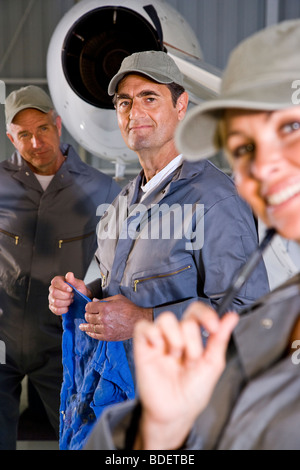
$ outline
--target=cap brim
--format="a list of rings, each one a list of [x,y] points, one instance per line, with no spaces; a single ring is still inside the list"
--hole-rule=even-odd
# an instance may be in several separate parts
[[[109,84],[108,89],[108,93],[111,97],[116,92],[118,84],[126,75],[135,73],[140,74],[149,78],[159,83],[164,84],[168,84],[173,82],[170,78],[160,74],[156,72],[146,71],[142,71],[138,69],[129,69],[131,70],[121,72],[115,75],[114,77]]]
[[[278,95],[282,99],[275,103],[272,96],[268,102],[268,95],[266,100],[258,100],[257,97],[250,100],[226,97],[214,99],[210,101],[195,106],[188,111],[184,119],[179,125],[176,132],[175,139],[178,150],[182,153],[187,160],[199,160],[211,157],[220,149],[215,143],[219,141],[217,133],[217,124],[226,109],[247,109],[245,110],[271,111],[292,106],[290,87],[288,91],[288,97],[285,92],[283,96],[278,90]]]
[[[20,112],[26,109],[36,109],[46,114],[52,110],[54,108],[49,108],[26,104],[26,105],[18,107],[16,111],[14,112],[13,116],[8,116],[10,117],[6,119],[6,123],[7,125],[11,124],[16,115]]]

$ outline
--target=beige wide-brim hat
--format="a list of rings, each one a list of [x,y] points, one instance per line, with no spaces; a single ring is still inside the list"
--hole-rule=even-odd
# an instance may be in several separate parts
[[[263,110],[268,111],[290,107],[300,102],[296,97],[296,87],[300,88],[300,20],[291,20],[280,23],[258,32],[240,43],[232,52],[223,76],[220,95],[216,98],[196,106],[187,112],[185,119],[179,124],[176,134],[176,142],[178,149],[186,159],[195,160],[211,157],[222,146],[217,124],[227,109]]]

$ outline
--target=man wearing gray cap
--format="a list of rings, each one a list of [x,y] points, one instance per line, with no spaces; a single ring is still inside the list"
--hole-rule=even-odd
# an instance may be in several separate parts
[[[48,290],[51,279],[57,273],[71,270],[84,278],[96,249],[96,228],[99,218],[96,214],[99,205],[113,200],[119,191],[118,185],[109,177],[81,161],[71,145],[60,144],[61,120],[55,111],[49,97],[40,87],[28,86],[10,93],[5,102],[7,135],[15,148],[13,155],[0,164],[0,303],[1,307],[0,324],[0,338],[6,346],[5,363],[0,365],[0,449],[14,449],[16,445],[21,385],[22,378],[27,375],[43,402],[50,421],[57,433],[58,429],[60,390],[62,378],[61,349],[62,328],[60,319],[53,316],[48,308]]]
[[[140,403],[135,407],[130,426],[128,416],[129,402],[107,410],[91,438],[87,449],[120,448],[120,442],[126,442],[127,448],[143,449],[244,450],[299,450],[300,392],[300,277],[299,273],[237,315],[233,312],[228,313],[220,320],[215,312],[199,301],[190,306],[183,321],[179,322],[170,313],[162,314],[157,323],[140,322],[135,332],[136,369]],[[299,48],[300,38],[300,20],[289,20],[256,33],[235,48],[224,72],[220,97],[198,106],[188,114],[177,134],[178,145],[190,160],[204,158],[220,146],[226,151],[235,172],[237,188],[262,220],[284,237],[300,243],[300,111],[299,88],[300,66]],[[202,347],[199,331],[201,325],[210,333],[206,348]]]
[[[180,319],[184,310],[193,300],[200,299],[215,306],[221,299],[232,278],[257,245],[257,234],[252,212],[237,194],[232,180],[209,162],[185,162],[175,146],[174,137],[177,126],[184,118],[188,104],[188,95],[183,86],[183,76],[174,61],[167,53],[160,51],[137,52],[124,59],[119,70],[109,84],[108,93],[113,96],[119,126],[123,137],[128,147],[137,153],[142,169],[139,175],[125,187],[110,209],[103,217],[98,232],[98,246],[97,255],[102,281],[102,290],[98,281],[87,286],[72,275],[54,278],[50,290],[50,309],[58,315],[66,313],[73,295],[65,281],[67,280],[88,297],[108,300],[104,302],[93,301],[87,304],[85,317],[87,322],[79,327],[93,338],[106,341],[123,341],[130,367],[134,373],[132,342],[134,324],[141,318],[156,319],[167,307]],[[233,301],[237,309],[252,303],[257,296],[269,290],[265,266],[261,263],[240,294]]]

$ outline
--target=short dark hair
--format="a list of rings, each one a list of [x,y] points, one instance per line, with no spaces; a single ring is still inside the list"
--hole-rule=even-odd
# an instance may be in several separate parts
[[[174,82],[171,83],[166,85],[169,89],[171,93],[172,97],[172,101],[175,108],[178,99],[181,94],[185,92],[185,88],[180,85]]]

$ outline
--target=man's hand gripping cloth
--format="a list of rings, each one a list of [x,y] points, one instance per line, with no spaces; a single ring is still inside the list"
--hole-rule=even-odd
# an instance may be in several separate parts
[[[85,304],[91,301],[72,286],[74,293],[74,301],[71,305],[67,314],[62,315],[63,330],[62,346],[63,380],[61,392],[60,419],[60,450],[75,450],[82,449],[92,428],[104,409],[109,405],[134,398],[134,385],[131,373],[128,365],[125,351],[122,342],[109,342],[95,340],[79,329],[79,325],[84,322]]]

